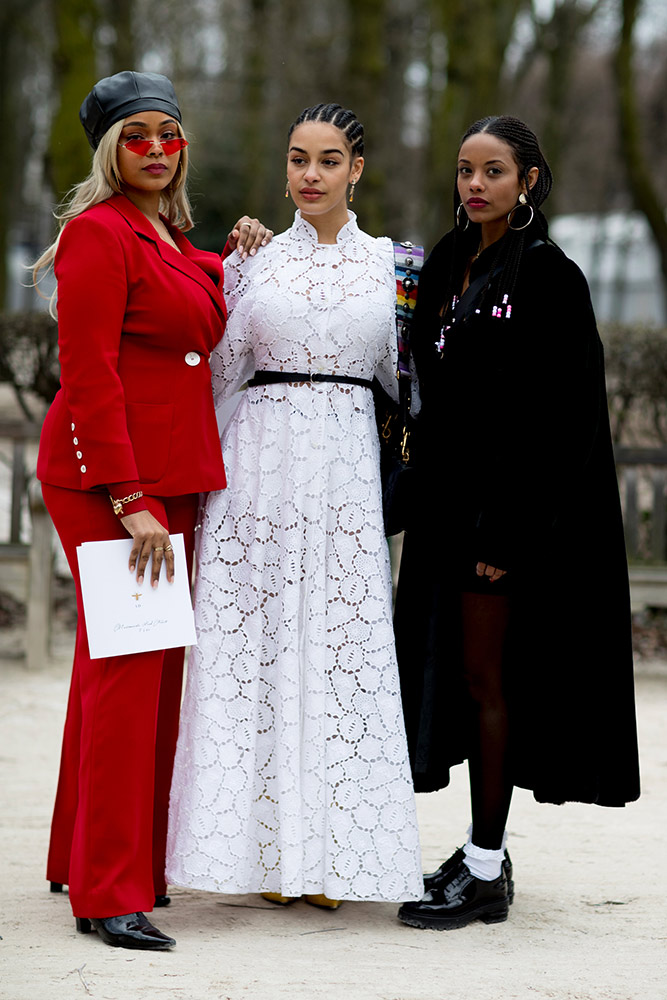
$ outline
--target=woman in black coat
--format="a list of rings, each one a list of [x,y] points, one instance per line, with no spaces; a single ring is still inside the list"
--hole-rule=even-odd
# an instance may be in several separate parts
[[[449,766],[468,759],[473,823],[467,844],[426,879],[423,901],[402,905],[401,920],[417,927],[455,928],[478,918],[490,923],[506,919],[514,888],[504,831],[514,785],[529,788],[540,802],[581,801],[616,807],[639,796],[628,581],[622,523],[605,394],[603,355],[585,277],[550,239],[540,207],[551,189],[552,176],[534,134],[519,120],[504,115],[475,122],[460,147],[454,198],[457,225],[435,246],[422,271],[412,342],[422,401],[413,446],[416,486],[401,564],[396,609],[396,635],[407,730],[416,791],[431,791],[449,784]]]

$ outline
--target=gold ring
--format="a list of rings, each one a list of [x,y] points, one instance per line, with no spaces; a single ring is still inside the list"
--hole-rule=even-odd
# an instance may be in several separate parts
[[[251,224],[249,223],[245,223],[241,224],[240,228],[245,228],[243,227],[251,228]]]
[[[153,548],[153,551],[157,552],[158,551],[163,551],[165,547],[161,546],[157,546]]]
[[[173,551],[173,546],[171,545],[167,545],[169,546],[165,547],[164,551],[167,552]]]

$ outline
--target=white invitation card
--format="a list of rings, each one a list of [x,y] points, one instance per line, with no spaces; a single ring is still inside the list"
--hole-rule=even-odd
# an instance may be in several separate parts
[[[76,548],[81,579],[85,619],[91,657],[98,658],[197,644],[190,592],[191,582],[187,570],[183,534],[170,535],[170,542],[174,550],[174,582],[169,584],[166,577],[166,566],[162,565],[157,588],[151,587],[151,561],[147,564],[143,584],[137,585],[136,570],[131,573],[128,568],[132,538],[84,543]]]

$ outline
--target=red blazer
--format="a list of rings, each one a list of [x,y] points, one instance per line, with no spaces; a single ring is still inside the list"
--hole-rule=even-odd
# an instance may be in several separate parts
[[[226,316],[221,259],[217,254],[196,250],[179,230],[169,227],[181,254],[159,238],[150,223],[128,199],[118,194],[82,213],[65,225],[56,255],[61,386],[43,424],[37,470],[39,480],[56,486],[86,490],[117,483],[138,483],[146,493],[164,497],[224,488],[225,478],[211,390],[209,355],[223,333]]]

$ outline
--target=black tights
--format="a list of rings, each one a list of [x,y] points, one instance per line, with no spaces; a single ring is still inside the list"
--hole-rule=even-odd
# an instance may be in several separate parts
[[[509,599],[506,595],[480,594],[465,591],[461,596],[462,608],[464,677],[471,705],[471,733],[469,757],[469,767],[474,844],[478,847],[495,850],[501,847],[513,789],[508,774],[508,712],[503,686],[502,668],[503,652],[509,615]]]

